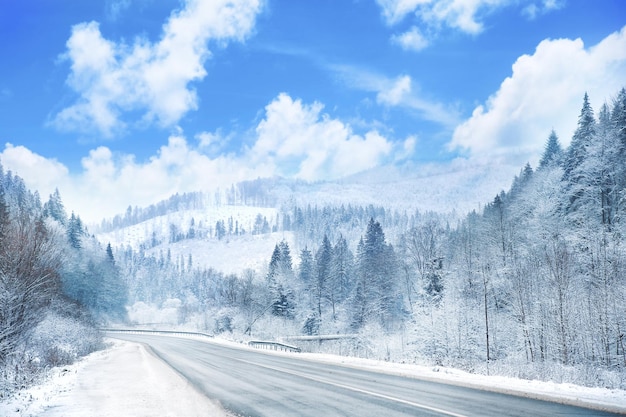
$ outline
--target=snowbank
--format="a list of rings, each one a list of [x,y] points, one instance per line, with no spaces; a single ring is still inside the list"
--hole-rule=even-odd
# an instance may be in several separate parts
[[[307,360],[334,364],[385,373],[478,389],[566,404],[615,413],[626,414],[626,391],[617,389],[594,388],[565,383],[559,383],[530,380],[499,376],[492,376],[473,374],[458,369],[439,367],[432,367],[334,355],[330,354],[304,353],[298,353],[275,351],[264,351],[269,354],[296,357]],[[242,348],[242,345],[216,338],[216,342],[228,344]]]
[[[182,377],[155,356],[143,345],[116,340],[111,342],[112,347],[104,351],[95,352],[76,364],[54,369],[48,381],[41,385],[22,392],[8,401],[0,404],[0,415],[8,417],[27,416],[54,417],[80,417],[84,416],[105,417],[132,416],[136,417],[169,416],[229,416],[226,412],[199,392]]]
[[[70,417],[79,416],[110,417],[122,415],[140,417],[147,416],[230,416],[227,412],[198,392],[195,388],[142,345],[118,340],[114,340],[110,349],[93,353],[76,365],[56,368],[47,383],[22,392],[11,400],[0,404],[0,415],[8,417],[38,416],[43,417]],[[583,387],[570,384],[560,384],[494,376],[477,375],[449,368],[429,367],[323,354],[297,353],[263,351],[269,354],[292,356],[307,360],[323,362],[459,385],[620,413],[626,413],[626,391]],[[210,342],[225,344],[240,349],[254,349],[238,343],[216,338]]]

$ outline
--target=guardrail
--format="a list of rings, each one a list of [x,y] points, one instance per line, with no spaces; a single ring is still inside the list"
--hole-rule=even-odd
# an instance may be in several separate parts
[[[284,336],[279,339],[285,340],[302,341],[325,341],[336,340],[355,339],[361,336],[358,334],[329,334],[325,335],[310,335],[288,336]]]
[[[178,336],[197,336],[202,337],[213,338],[213,335],[198,332],[180,331],[148,330],[150,329],[121,329],[101,328],[100,331],[108,333],[114,333],[137,334],[154,334]]]
[[[168,331],[160,330],[138,329],[123,329],[101,328],[100,332],[111,333],[134,334],[156,334],[161,335],[184,336],[195,336],[213,338],[213,335],[204,333],[184,331]],[[278,351],[301,352],[299,347],[278,342],[270,341],[249,341],[248,345],[255,348]]]
[[[282,351],[297,352],[301,352],[301,349],[298,347],[277,342],[271,341],[248,341],[248,345],[252,347],[269,350]]]

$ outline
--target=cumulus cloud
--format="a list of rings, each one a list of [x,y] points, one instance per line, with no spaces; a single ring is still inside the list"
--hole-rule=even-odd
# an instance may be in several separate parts
[[[517,158],[518,162],[536,162],[553,127],[563,143],[567,145],[576,127],[584,93],[589,92],[592,103],[597,110],[604,101],[609,101],[616,92],[626,84],[626,26],[618,32],[613,33],[594,46],[586,47],[581,39],[567,39],[545,40],[540,43],[533,54],[520,56],[512,67],[512,74],[502,82],[498,91],[491,95],[485,103],[476,107],[471,116],[457,127],[449,145],[451,149],[461,148],[473,155],[486,155],[506,154]]]
[[[430,26],[445,26],[459,30],[466,33],[475,34],[483,31],[483,25],[478,16],[514,2],[510,0],[391,0],[376,0],[388,25],[395,25],[404,19],[408,14],[413,14],[423,23]]]
[[[425,48],[430,44],[429,40],[425,38],[419,29],[414,25],[410,30],[401,34],[397,35],[393,35],[391,39],[392,43],[399,45],[403,49],[409,51],[419,51]]]
[[[362,136],[355,135],[349,125],[322,113],[323,105],[317,102],[310,105],[303,104],[300,100],[295,100],[286,94],[280,94],[276,99],[266,106],[266,116],[259,124],[256,130],[258,139],[250,151],[251,162],[269,164],[278,175],[314,180],[337,178],[355,173],[378,165],[391,151],[392,144],[375,131],[371,131]]]
[[[409,16],[413,16],[413,22],[428,30],[428,37],[426,37],[416,24],[412,26],[410,30],[399,35],[393,35],[390,41],[408,51],[419,51],[432,44],[434,39],[442,29],[447,28],[471,35],[476,35],[484,31],[484,17],[499,9],[511,6],[522,7],[521,14],[530,19],[534,19],[538,16],[563,7],[564,1],[557,0],[420,0],[376,0],[387,26],[394,26],[399,24]]]
[[[34,153],[24,146],[15,146],[10,143],[7,143],[4,150],[0,154],[0,160],[5,170],[12,170],[20,176],[28,180],[28,184],[37,184],[37,188],[42,195],[48,195],[67,178],[69,171],[63,164],[54,159],[49,159]]]
[[[266,106],[264,116],[253,131],[253,143],[227,154],[214,152],[216,146],[221,147],[230,136],[217,132],[201,132],[189,141],[180,130],[169,137],[167,143],[159,148],[151,158],[139,162],[134,155],[116,153],[104,145],[93,149],[82,159],[80,172],[72,173],[62,163],[36,154],[24,147],[7,144],[0,154],[0,160],[6,169],[11,169],[23,177],[30,188],[38,190],[44,199],[58,187],[68,208],[77,211],[83,219],[94,222],[124,211],[129,206],[146,206],[166,198],[177,192],[208,191],[226,187],[243,180],[263,177],[280,176],[314,181],[340,178],[387,163],[412,157],[416,139],[412,136],[401,142],[394,142],[373,129],[361,134],[355,134],[350,125],[323,112],[323,104],[316,102],[307,104],[286,94],[280,94]]]
[[[139,36],[132,45],[110,41],[103,37],[97,22],[82,23],[74,26],[63,58],[71,63],[70,73],[67,79],[67,85],[79,95],[77,101],[52,117],[51,124],[61,130],[87,132],[95,129],[105,136],[111,136],[126,128],[123,115],[129,112],[142,113],[142,123],[156,122],[163,126],[173,126],[186,112],[197,109],[198,101],[197,94],[190,84],[203,79],[207,75],[203,65],[211,55],[208,44],[211,40],[223,45],[231,41],[242,41],[253,32],[256,17],[262,7],[262,0],[186,0],[181,10],[173,12],[163,27],[161,39],[155,43]]]

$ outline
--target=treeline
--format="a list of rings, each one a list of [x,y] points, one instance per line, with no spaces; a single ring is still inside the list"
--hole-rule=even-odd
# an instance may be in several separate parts
[[[39,195],[28,191],[22,179],[10,172],[5,173],[0,164],[0,395],[8,395],[15,389],[30,385],[46,368],[68,363],[100,347],[103,343],[95,327],[100,320],[124,320],[127,293],[110,249],[104,251],[93,237],[88,236],[79,217],[73,214],[67,217],[58,190],[42,205]]]
[[[276,207],[286,195],[291,195],[298,186],[306,183],[295,180],[289,180],[281,178],[260,178],[256,180],[241,181],[224,190],[218,189],[214,192],[201,192],[177,193],[167,199],[143,208],[129,206],[124,214],[119,214],[110,219],[103,219],[99,225],[95,226],[94,233],[106,233],[117,229],[131,226],[159,216],[164,216],[168,214],[186,210],[207,209],[211,207],[226,205],[238,205],[260,207]]]
[[[604,104],[596,117],[585,94],[577,128],[568,148],[563,149],[555,132],[550,133],[538,167],[525,166],[514,179],[510,190],[501,192],[479,212],[475,211],[451,224],[445,216],[431,213],[400,214],[373,208],[293,208],[284,212],[281,228],[294,231],[298,254],[284,241],[277,244],[264,272],[235,276],[194,268],[189,260],[179,259],[160,266],[159,260],[126,253],[123,267],[137,284],[131,293],[132,300],[142,300],[142,291],[151,293],[146,299],[158,303],[173,297],[180,299],[181,322],[193,322],[195,314],[204,317],[201,325],[216,332],[229,331],[271,337],[296,334],[345,333],[361,335],[345,352],[391,359],[460,367],[475,372],[495,372],[521,377],[561,380],[585,384],[625,388],[626,268],[625,234],[626,188],[626,90],[621,90],[611,104]]]

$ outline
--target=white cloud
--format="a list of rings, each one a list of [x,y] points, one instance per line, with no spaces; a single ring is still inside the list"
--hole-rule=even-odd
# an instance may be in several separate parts
[[[252,33],[257,15],[260,11],[263,0],[185,0],[183,9],[173,12],[164,26],[161,39],[155,44],[144,38],[137,38],[132,45],[110,41],[102,36],[98,23],[94,22],[78,24],[72,28],[72,34],[67,43],[67,51],[63,57],[71,62],[71,71],[66,84],[79,95],[76,103],[62,110],[51,119],[51,124],[62,130],[89,132],[95,129],[105,136],[111,136],[126,128],[122,117],[125,112],[139,112],[143,114],[143,122],[157,122],[163,126],[173,126],[186,112],[197,109],[198,101],[196,92],[189,84],[203,79],[206,75],[204,64],[211,54],[208,48],[208,41],[215,41],[223,45],[230,41],[242,41]]]
[[[37,184],[37,188],[43,198],[52,193],[57,186],[61,186],[68,175],[68,169],[61,163],[54,159],[49,159],[34,153],[24,146],[15,146],[10,143],[7,143],[4,150],[0,153],[0,162],[5,170],[10,170],[22,177],[29,184]]]
[[[411,93],[411,87],[412,81],[410,76],[405,75],[399,77],[391,84],[389,88],[383,89],[380,90],[377,95],[377,102],[392,106],[396,106],[404,102]]]
[[[266,116],[259,124],[256,130],[258,139],[250,151],[251,163],[269,164],[278,175],[314,180],[337,178],[352,174],[378,165],[392,151],[392,144],[375,131],[370,131],[363,136],[355,135],[349,126],[338,120],[321,113],[323,106],[317,102],[310,105],[303,104],[300,100],[294,100],[286,94],[280,94],[276,99],[266,106]]]
[[[479,18],[482,14],[490,12],[498,8],[516,2],[509,0],[376,0],[388,25],[394,25],[400,22],[409,14],[414,14],[425,25],[436,27],[444,25],[470,34],[480,33],[483,29],[483,25]]]
[[[356,67],[347,65],[335,65],[329,67],[351,87],[360,90],[376,93],[376,100],[378,104],[393,107],[401,107],[418,113],[421,118],[438,123],[446,127],[452,128],[457,125],[459,121],[457,109],[420,95],[419,90],[409,75],[402,75],[395,78],[391,78]]]
[[[621,31],[613,33],[596,45],[586,48],[581,39],[572,40],[568,39],[545,40],[540,43],[533,54],[520,56],[512,67],[512,75],[503,81],[498,91],[488,98],[487,103],[477,106],[471,117],[457,127],[448,147],[465,149],[472,155],[507,155],[522,164],[527,161],[536,162],[553,127],[564,145],[568,144],[575,129],[584,93],[588,92],[596,110],[626,84],[626,25]]]
[[[537,3],[531,3],[522,9],[522,14],[531,20],[535,19],[539,16],[547,13],[551,11],[558,10],[565,6],[565,0],[544,0]]]
[[[432,0],[375,0],[381,8],[383,16],[389,25],[393,25],[398,23],[404,19],[408,15],[412,13],[421,5],[430,3]]]
[[[108,19],[112,21],[116,21],[124,12],[130,8],[131,4],[131,0],[110,0],[106,2],[105,8],[106,14]]]
[[[409,158],[414,151],[415,139],[411,137],[400,143],[395,143],[371,129],[362,135],[355,134],[349,125],[322,112],[324,106],[320,103],[305,104],[285,94],[281,94],[266,106],[264,119],[255,127],[253,144],[226,155],[212,152],[213,146],[221,146],[228,137],[219,132],[202,132],[189,142],[180,131],[170,136],[167,143],[146,161],[137,161],[134,155],[118,154],[103,146],[93,149],[81,161],[82,170],[73,174],[64,165],[53,159],[47,159],[21,146],[6,145],[0,156],[3,166],[16,172],[24,178],[28,187],[39,191],[44,200],[58,187],[68,210],[75,210],[86,221],[95,222],[122,212],[129,206],[148,206],[179,192],[208,191],[226,187],[243,180],[277,175],[314,181],[339,178],[389,162]]]
[[[427,47],[430,42],[425,38],[417,27],[413,26],[410,30],[401,34],[392,36],[391,41],[392,43],[397,44],[403,49],[409,51],[419,51]]]
[[[413,23],[418,23],[420,27],[429,29],[427,38],[416,24],[412,26],[410,30],[399,35],[393,35],[391,41],[408,51],[419,51],[432,44],[434,40],[442,29],[448,28],[472,35],[476,35],[484,31],[484,17],[504,7],[522,7],[521,14],[530,19],[534,19],[539,15],[562,8],[565,0],[407,0],[375,0],[381,9],[381,13],[388,26],[398,25],[410,15],[413,15]]]

